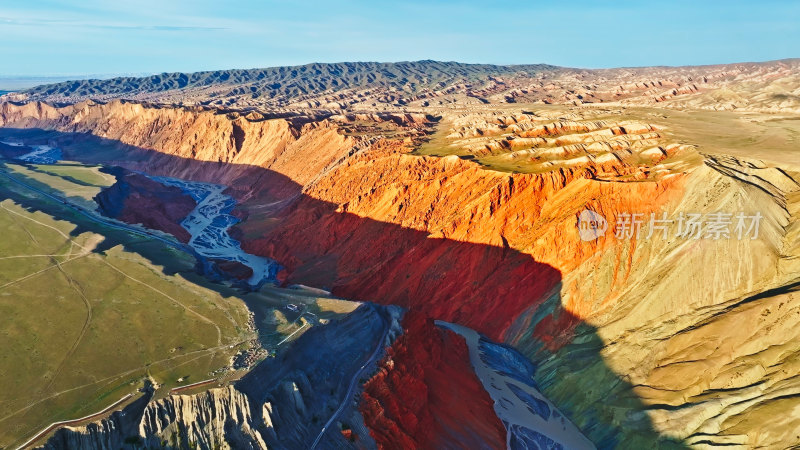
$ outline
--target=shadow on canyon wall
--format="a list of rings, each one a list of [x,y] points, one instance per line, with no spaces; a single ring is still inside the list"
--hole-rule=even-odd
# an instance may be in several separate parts
[[[634,394],[630,384],[604,364],[600,351],[604,345],[593,328],[560,306],[560,271],[506,246],[494,246],[429,237],[429,233],[338,211],[338,205],[304,195],[303,187],[284,175],[262,167],[201,161],[165,154],[90,135],[37,129],[0,129],[0,137],[14,136],[28,143],[50,143],[62,148],[65,160],[114,165],[158,175],[230,185],[228,192],[241,202],[235,213],[250,223],[234,231],[247,251],[277,260],[286,270],[280,274],[281,281],[325,288],[342,298],[402,306],[430,318],[461,324],[476,330],[494,340],[509,342],[520,348],[539,367],[536,378],[543,391],[599,448],[683,448],[681,443],[660,435],[652,426],[643,403]],[[108,237],[108,244],[97,252],[121,242],[172,273],[187,270],[170,262],[168,257],[120,238]],[[22,196],[12,199],[30,210],[48,209]],[[99,230],[90,224],[82,224],[73,233]],[[63,205],[44,212],[63,218]],[[517,330],[520,316],[526,316],[527,330]]]

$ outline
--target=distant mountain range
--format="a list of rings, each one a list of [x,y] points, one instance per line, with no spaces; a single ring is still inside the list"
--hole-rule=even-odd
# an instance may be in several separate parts
[[[107,74],[56,75],[40,76],[10,75],[0,75],[0,92],[8,93],[28,89],[37,86],[64,82],[77,79],[97,79],[101,80],[123,76],[145,76],[150,74],[142,73],[127,74],[115,73],[109,73]]]
[[[753,97],[754,93],[770,92],[766,84],[778,82],[797,85],[799,59],[756,63],[742,63],[706,66],[599,69],[574,69],[543,64],[521,65],[495,65],[429,61],[387,63],[367,62],[335,63],[316,63],[299,66],[211,71],[191,73],[166,73],[143,77],[123,77],[69,81],[42,85],[21,91],[14,99],[20,101],[40,100],[56,103],[74,103],[89,99],[100,101],[123,99],[175,105],[204,105],[224,108],[293,111],[303,110],[354,111],[497,103],[526,103],[571,104],[621,102],[640,105],[667,102],[683,108],[682,99],[687,95],[726,89],[711,101],[700,100],[696,107],[732,109],[796,108],[800,98]]]
[[[404,96],[428,90],[436,90],[463,83],[474,83],[491,77],[517,75],[532,77],[539,73],[565,70],[555,66],[543,65],[502,66],[483,64],[467,64],[451,62],[419,61],[392,63],[360,62],[346,63],[316,63],[298,66],[240,70],[226,70],[189,73],[166,73],[144,77],[121,77],[104,80],[85,80],[64,82],[39,86],[23,91],[33,100],[59,100],[66,101],[88,98],[175,98],[176,94],[182,100],[195,100],[200,103],[251,103],[247,100],[259,99],[268,103],[286,103],[311,96],[357,90],[399,91]]]

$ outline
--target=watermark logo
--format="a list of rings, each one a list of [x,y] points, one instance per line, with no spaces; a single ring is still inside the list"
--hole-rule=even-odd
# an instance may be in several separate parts
[[[578,217],[578,227],[580,239],[584,241],[592,241],[604,235],[608,228],[608,222],[604,217],[593,211],[589,210],[583,210]]]
[[[652,213],[648,214],[623,212],[616,215],[613,229],[615,238],[620,240],[660,238],[666,240],[673,236],[680,239],[693,240],[705,239],[716,240],[724,239],[753,240],[758,238],[762,216],[758,211],[753,214],[718,212],[707,214],[681,212],[677,216],[669,217],[666,212],[659,215]],[[592,241],[604,235],[609,226],[605,218],[590,210],[585,210],[580,213],[578,220],[578,227],[581,240]]]

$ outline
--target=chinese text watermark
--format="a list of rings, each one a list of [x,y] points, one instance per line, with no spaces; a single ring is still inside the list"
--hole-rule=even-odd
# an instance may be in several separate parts
[[[578,227],[581,240],[592,241],[604,235],[609,228],[613,229],[615,238],[621,240],[658,238],[666,240],[672,237],[695,240],[704,239],[716,240],[725,239],[753,240],[758,238],[762,216],[759,211],[753,214],[720,212],[704,214],[682,212],[675,216],[670,216],[666,213],[633,213],[625,212],[617,214],[615,224],[611,228],[606,219],[594,211],[584,209],[578,217]]]

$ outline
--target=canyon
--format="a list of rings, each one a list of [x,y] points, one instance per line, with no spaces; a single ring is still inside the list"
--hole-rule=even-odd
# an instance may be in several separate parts
[[[797,60],[737,65],[583,71],[546,66],[502,67],[422,63],[388,66],[309,66],[232,74],[164,75],[135,90],[130,79],[36,88],[0,103],[0,141],[58,147],[64,160],[107,166],[116,180],[96,197],[103,214],[168,234],[185,243],[195,236],[184,222],[204,200],[188,194],[191,183],[211,183],[232,200],[223,227],[247,255],[277,264],[267,278],[283,289],[310,287],[353,304],[353,310],[315,325],[237,379],[191,393],[162,392],[151,386],[123,410],[89,423],[61,428],[44,443],[45,448],[115,448],[137,445],[260,448],[675,448],[723,446],[782,448],[796,442],[800,338],[794,325],[800,310],[800,157],[797,152]],[[342,72],[353,78],[341,88],[300,95],[284,81],[297,78],[293,70],[326,81]],[[580,216],[588,209],[608,221],[608,230],[591,240],[581,237]],[[728,234],[714,234],[711,227],[680,233],[690,217],[728,221]],[[397,70],[408,78],[428,74],[431,84],[405,90],[385,73]],[[743,236],[734,230],[737,214],[753,222]],[[245,95],[250,82],[275,95]],[[286,295],[270,286],[257,286],[266,295]]]

